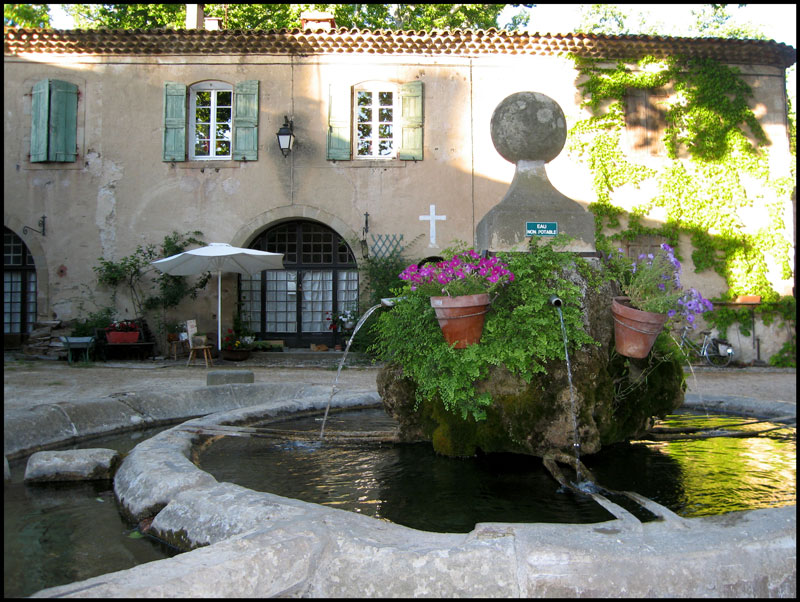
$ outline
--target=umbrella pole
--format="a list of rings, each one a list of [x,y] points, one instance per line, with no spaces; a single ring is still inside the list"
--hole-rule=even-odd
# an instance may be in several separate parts
[[[218,350],[221,354],[221,269],[218,273]]]

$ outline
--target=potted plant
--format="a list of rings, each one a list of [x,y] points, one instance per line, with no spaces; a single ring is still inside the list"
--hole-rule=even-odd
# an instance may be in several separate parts
[[[166,339],[168,343],[176,342],[181,339],[181,333],[185,331],[185,323],[174,321],[169,321],[164,324],[164,326],[166,333]]]
[[[430,302],[435,312],[446,341],[459,350],[480,341],[486,313],[490,304],[490,294],[498,291],[507,283],[513,281],[514,275],[508,270],[508,266],[496,257],[482,257],[474,248],[455,254],[451,259],[428,265],[411,264],[398,276],[409,283],[412,291],[417,290],[430,295]]]
[[[109,344],[128,343],[136,343],[139,339],[139,328],[135,321],[128,320],[114,321],[105,328],[106,338]]]
[[[664,242],[656,253],[642,254],[635,261],[625,256],[621,248],[617,256],[609,255],[607,265],[617,277],[625,296],[612,298],[612,311],[615,327],[615,347],[620,354],[634,358],[643,358],[647,356],[658,335],[668,324],[684,320],[694,329],[697,315],[713,309],[713,305],[695,289],[684,290],[680,281],[681,265],[670,246]]]
[[[241,316],[241,312],[238,310],[233,320],[233,328],[227,330],[227,334],[222,340],[222,345],[221,354],[223,359],[234,361],[240,361],[248,359],[254,346],[255,338],[250,330],[245,324]]]
[[[353,310],[347,310],[334,317],[331,316],[331,312],[327,312],[326,322],[327,321],[331,322],[327,329],[334,331],[348,331],[354,328],[358,320],[357,312]]]
[[[253,337],[243,336],[238,335],[233,329],[228,329],[228,333],[222,340],[222,348],[221,353],[223,359],[231,361],[242,361],[249,358],[253,345]]]

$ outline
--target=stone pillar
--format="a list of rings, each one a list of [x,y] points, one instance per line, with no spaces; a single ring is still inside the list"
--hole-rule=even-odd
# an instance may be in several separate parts
[[[547,177],[545,164],[559,155],[566,140],[566,121],[560,106],[548,96],[535,92],[519,92],[509,96],[498,105],[491,118],[491,133],[493,142],[499,154],[516,165],[515,176],[504,198],[483,217],[476,229],[477,247],[482,250],[497,251],[525,250],[530,239],[526,232],[526,222],[555,224],[558,231],[575,239],[563,250],[579,252],[595,252],[594,217],[580,203],[567,197],[554,188]]]

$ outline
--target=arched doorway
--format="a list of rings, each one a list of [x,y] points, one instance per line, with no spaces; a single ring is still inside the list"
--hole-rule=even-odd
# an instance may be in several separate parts
[[[9,229],[4,226],[4,265],[3,286],[4,308],[4,348],[19,347],[27,336],[32,330],[36,321],[37,309],[37,281],[34,260],[28,248],[22,239]]]
[[[284,254],[284,270],[267,270],[251,278],[244,275],[240,277],[239,297],[244,323],[262,340],[283,340],[287,347],[307,347],[311,344],[326,344],[330,346],[340,342],[343,336],[330,328],[332,318],[348,310],[358,310],[358,272],[354,254],[344,239],[336,232],[324,224],[307,220],[296,220],[282,223],[267,230],[250,244],[251,248]]]

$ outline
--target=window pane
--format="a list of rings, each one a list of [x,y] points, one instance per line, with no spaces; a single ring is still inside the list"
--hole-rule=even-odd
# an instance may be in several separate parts
[[[379,111],[379,121],[383,123],[390,122],[393,120],[393,110],[389,109],[381,108]]]
[[[372,104],[372,92],[357,92],[357,102],[358,106],[368,106]]]
[[[226,106],[231,107],[232,91],[218,91],[217,94],[217,107]]]
[[[204,139],[208,139],[210,136],[210,125],[196,125],[195,132],[195,137],[199,140]]]
[[[226,141],[217,141],[216,146],[216,156],[226,155],[230,154],[230,142]]]
[[[216,138],[219,140],[231,140],[231,126],[227,123],[218,123],[216,127]]]
[[[206,108],[197,108],[195,115],[195,123],[210,123],[211,113],[210,109]]]
[[[208,140],[198,140],[195,144],[195,156],[208,156],[210,152],[210,146]]]
[[[211,105],[211,91],[198,91],[196,95],[196,106],[199,107],[203,106],[210,107]]]
[[[393,106],[393,92],[379,92],[379,104],[382,106]]]
[[[231,118],[231,108],[218,108],[216,112],[216,120],[219,124],[219,122],[230,122]]]
[[[392,141],[385,141],[381,140],[379,144],[379,153],[381,156],[390,155],[392,151]]]
[[[357,152],[359,156],[367,156],[371,154],[372,144],[370,140],[360,140],[358,143],[358,150]]]
[[[382,138],[391,138],[392,136],[393,126],[390,124],[380,124],[379,127],[379,136]]]
[[[361,107],[358,112],[358,122],[370,122],[372,119],[372,109],[368,108]]]
[[[372,126],[369,124],[358,124],[358,136],[361,140],[361,138],[369,138],[372,134]]]

